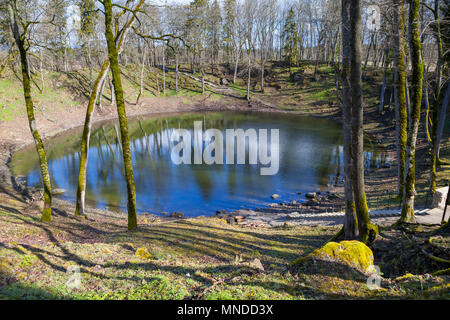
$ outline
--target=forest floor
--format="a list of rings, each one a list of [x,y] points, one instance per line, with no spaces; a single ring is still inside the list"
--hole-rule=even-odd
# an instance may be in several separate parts
[[[214,217],[172,220],[162,220],[153,216],[140,216],[138,231],[126,232],[126,220],[106,212],[92,212],[86,220],[72,215],[73,208],[56,200],[53,223],[40,223],[40,210],[15,196],[12,192],[2,200],[0,215],[0,299],[331,299],[449,299],[449,276],[431,276],[429,272],[447,267],[430,259],[421,250],[426,250],[442,257],[449,256],[450,246],[443,236],[435,236],[440,242],[438,250],[422,244],[435,228],[430,227],[397,229],[386,227],[372,246],[376,263],[384,273],[378,290],[369,290],[367,278],[331,273],[329,269],[308,273],[291,274],[288,270],[288,264],[300,256],[319,247],[338,231],[339,227],[308,227],[248,228],[227,224],[224,220]],[[69,287],[71,277],[70,266],[79,268],[81,282],[79,288]]]
[[[19,81],[11,74],[0,81],[0,298],[13,299],[273,299],[382,298],[449,298],[449,275],[433,276],[429,274],[449,266],[430,258],[429,254],[449,258],[450,236],[435,233],[438,226],[407,226],[403,228],[383,227],[380,235],[371,247],[383,273],[382,290],[369,290],[366,279],[333,274],[324,270],[314,273],[290,274],[287,265],[300,256],[320,246],[338,231],[339,227],[305,226],[285,226],[273,228],[252,228],[229,224],[217,217],[171,220],[148,215],[139,216],[139,231],[126,232],[126,219],[111,212],[89,209],[87,219],[75,218],[72,204],[55,199],[52,224],[41,223],[37,195],[27,196],[13,188],[8,165],[11,153],[32,142],[26,120]],[[297,113],[340,121],[340,115],[335,93],[333,69],[325,65],[320,66],[317,79],[312,78],[313,65],[305,64],[291,72],[303,75],[303,83],[292,81],[288,70],[274,63],[268,66],[265,93],[253,89],[251,107],[243,98],[246,84],[240,81],[229,86],[220,86],[218,74],[207,74],[207,80],[216,84],[216,88],[209,87],[206,94],[202,96],[198,83],[188,77],[182,77],[183,90],[175,94],[172,71],[167,74],[168,84],[165,98],[160,95],[152,74],[145,82],[145,92],[138,104],[134,103],[140,88],[132,68],[124,70],[124,82],[129,116],[157,113],[218,110],[243,110]],[[35,88],[37,125],[43,136],[48,138],[68,129],[82,125],[84,120],[88,72],[47,73],[46,88],[42,94]],[[381,115],[378,110],[380,74],[370,69],[363,88],[366,104],[364,130],[372,139],[385,147],[393,165],[368,173],[366,179],[368,198],[376,200],[377,206],[390,205],[396,185],[395,144],[393,110],[387,106]],[[419,135],[417,168],[418,198],[424,202],[429,174],[428,147],[422,127]],[[444,162],[438,173],[438,184],[443,185],[450,176],[450,159],[449,116],[440,156]],[[104,94],[105,105],[95,113],[96,121],[116,117],[115,109],[107,104],[110,91],[106,88]],[[67,284],[70,274],[66,272],[71,265],[79,266],[81,273],[81,288],[71,290]],[[426,240],[433,235],[438,239],[431,244]],[[230,78],[224,68],[221,73]],[[255,79],[252,89],[258,87]],[[412,274],[398,279],[407,272]]]

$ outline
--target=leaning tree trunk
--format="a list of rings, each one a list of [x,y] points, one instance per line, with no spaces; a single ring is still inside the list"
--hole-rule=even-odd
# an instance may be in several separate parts
[[[405,58],[405,46],[404,23],[404,0],[396,0],[394,13],[395,35],[395,49],[394,62],[396,67],[395,72],[395,80],[396,102],[395,106],[396,120],[397,152],[398,172],[398,193],[401,200],[404,192],[404,185],[406,153],[407,131],[408,116],[407,111],[406,82],[405,81],[406,77]]]
[[[125,106],[124,96],[121,79],[118,57],[118,53],[113,32],[112,33],[113,16],[111,0],[104,0],[103,3],[105,11],[105,34],[107,42],[109,56],[110,66],[112,72],[113,82],[116,98],[116,102],[119,120],[121,132],[121,136],[123,151],[123,157],[127,187],[128,197],[128,229],[131,230],[137,228],[136,194],[130,146],[127,120]]]
[[[31,133],[33,137],[39,158],[41,174],[44,186],[44,204],[41,221],[45,222],[49,222],[53,219],[51,213],[52,195],[51,186],[49,173],[46,154],[42,140],[36,126],[36,123],[34,113],[34,107],[31,95],[31,80],[29,74],[29,69],[27,55],[27,51],[25,47],[25,31],[22,35],[20,33],[17,21],[17,13],[12,1],[7,3],[8,12],[10,19],[10,23],[14,38],[19,51],[21,64],[22,80],[23,88],[28,120]]]
[[[353,192],[352,181],[352,166],[351,143],[351,122],[350,75],[350,69],[351,59],[350,55],[351,37],[348,31],[350,27],[350,1],[344,0],[342,3],[342,46],[343,50],[342,65],[342,102],[343,124],[343,147],[344,177],[345,201],[346,206],[344,224],[344,237],[347,239],[356,239],[359,237],[358,222],[356,214]]]
[[[85,215],[85,204],[86,182],[86,174],[88,162],[88,154],[92,123],[92,118],[95,106],[95,102],[98,94],[100,83],[105,82],[110,65],[110,61],[108,57],[104,62],[98,76],[93,85],[93,88],[90,95],[88,105],[86,112],[85,121],[82,138],[80,152],[80,165],[78,181],[76,206],[75,215]],[[125,38],[134,21],[135,18],[133,14],[124,27],[119,39],[117,48],[119,52],[122,49]],[[111,102],[113,106],[115,104],[114,93],[115,91],[110,82],[111,98]],[[143,5],[144,0],[142,0],[136,5],[136,9]]]
[[[110,87],[111,101],[111,106],[114,106],[115,104],[115,99],[114,88],[111,80],[109,76],[107,74],[108,83],[109,89]]]
[[[106,83],[106,78],[104,77],[101,84],[99,93],[97,95],[97,106],[100,110],[102,107],[102,99],[104,90]]]
[[[80,165],[78,181],[76,206],[75,213],[77,215],[85,215],[85,202],[86,180],[86,174],[88,162],[88,154],[91,131],[92,123],[92,118],[96,100],[99,89],[100,84],[106,76],[109,66],[109,58],[103,64],[99,74],[93,85],[90,95],[87,109],[86,110],[85,122],[83,132],[81,143],[80,156]]]
[[[352,166],[353,193],[358,221],[359,236],[361,241],[366,243],[374,239],[378,231],[375,225],[370,224],[370,220],[365,191],[364,178],[364,162],[363,139],[363,115],[362,92],[361,61],[361,35],[362,31],[361,12],[361,0],[351,0],[350,5],[350,47],[349,45],[350,52],[346,53],[350,56],[350,81],[351,117],[352,136],[351,140]]]
[[[400,222],[415,222],[414,208],[415,188],[415,156],[417,136],[419,124],[421,107],[422,93],[423,69],[423,63],[421,57],[421,45],[419,35],[419,12],[420,0],[410,0],[409,18],[410,38],[410,46],[412,70],[412,81],[411,85],[412,89],[411,110],[411,125],[408,132],[406,156],[405,181],[405,191],[403,195],[402,211],[401,213]]]

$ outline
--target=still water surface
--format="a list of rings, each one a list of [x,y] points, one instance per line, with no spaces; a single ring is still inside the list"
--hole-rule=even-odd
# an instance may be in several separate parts
[[[340,125],[326,120],[292,115],[226,112],[217,113],[170,115],[130,120],[129,125],[137,198],[137,205],[140,212],[160,213],[178,211],[188,216],[209,215],[220,209],[231,209],[262,207],[275,202],[270,196],[275,193],[280,195],[276,202],[294,200],[303,201],[305,192],[325,191],[342,184],[343,167],[342,156],[342,134]],[[185,128],[193,133],[194,121],[202,121],[204,128],[229,129],[279,129],[279,173],[271,176],[260,175],[261,165],[238,164],[232,165],[208,165],[204,164],[176,165],[171,162],[171,149],[175,143],[169,141],[174,129]],[[87,203],[92,206],[126,211],[126,186],[123,176],[123,167],[118,124],[114,122],[105,122],[94,127],[92,132],[87,175]],[[74,201],[77,187],[81,130],[75,130],[46,142],[49,166],[53,188],[62,188],[68,190],[61,198]],[[11,164],[14,174],[24,176],[28,186],[39,186],[41,182],[37,155],[32,147],[16,153]],[[366,170],[375,170],[389,162],[385,153],[370,142],[366,141]],[[301,197],[296,192],[302,192]]]

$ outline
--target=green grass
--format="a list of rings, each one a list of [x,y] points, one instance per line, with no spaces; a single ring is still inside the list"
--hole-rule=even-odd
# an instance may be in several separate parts
[[[41,93],[41,78],[39,73],[33,75],[32,96],[36,111],[43,112],[50,109],[55,110],[62,108],[72,108],[86,105],[89,92],[89,73],[87,69],[83,69],[72,72],[63,72],[45,71],[44,76],[45,85]],[[11,70],[6,70],[0,80],[0,121],[10,121],[20,117],[26,116],[26,112],[21,81],[15,76]],[[195,96],[201,95],[201,84],[185,76],[180,74],[179,83],[179,91],[175,92],[175,72],[166,72],[166,97],[178,96],[185,97],[186,102],[189,103],[189,98]],[[135,103],[139,94],[140,86],[140,69],[130,65],[122,68],[122,82],[125,94],[125,100],[129,103]],[[162,71],[158,69],[154,69],[150,71],[146,68],[144,79],[144,89],[141,98],[150,98],[158,96],[163,96],[162,75]],[[102,100],[108,105],[111,96],[111,92],[108,83],[104,88]],[[93,70],[93,82],[97,78],[98,72]],[[158,93],[157,76],[159,76],[159,95]],[[214,97],[219,98],[220,94],[213,93]]]
[[[425,294],[430,289],[429,297],[445,297],[446,291],[439,277],[434,277],[419,288],[412,282],[397,284],[383,283],[383,290],[371,291],[363,280],[336,276],[320,270],[315,273],[301,273],[295,276],[286,271],[286,265],[305,253],[320,246],[337,231],[337,227],[300,227],[260,229],[245,229],[227,224],[216,218],[202,218],[163,223],[157,220],[149,223],[140,216],[138,231],[131,233],[126,230],[126,218],[106,218],[92,214],[89,221],[74,218],[70,213],[67,217],[57,216],[51,224],[44,224],[39,221],[38,214],[18,213],[2,210],[0,216],[1,229],[0,236],[9,236],[0,248],[0,299],[199,299],[298,299],[351,298],[409,298]],[[73,265],[80,266],[81,288],[72,289],[66,284],[70,276],[66,270]],[[261,272],[251,267],[251,263],[255,258],[260,260],[265,269]],[[136,254],[140,250],[145,250],[146,255]]]

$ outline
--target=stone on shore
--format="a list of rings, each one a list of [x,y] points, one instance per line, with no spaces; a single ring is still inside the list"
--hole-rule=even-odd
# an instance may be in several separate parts
[[[288,214],[287,213],[287,217],[289,217],[291,219],[296,219],[301,217],[300,213],[298,212],[293,212]]]
[[[52,195],[55,196],[64,194],[66,191],[65,189],[59,188],[54,188],[56,189],[52,189]]]
[[[173,212],[171,213],[170,213],[169,217],[180,219],[184,218],[184,214],[180,212]]]
[[[306,193],[305,196],[306,198],[310,199],[314,199],[316,197],[316,193],[314,192],[308,192],[310,193]]]

